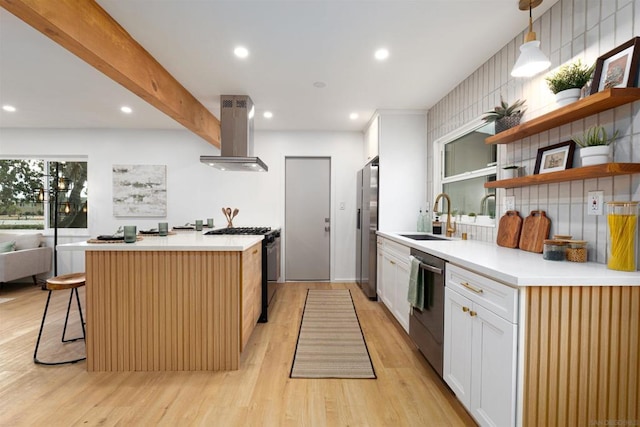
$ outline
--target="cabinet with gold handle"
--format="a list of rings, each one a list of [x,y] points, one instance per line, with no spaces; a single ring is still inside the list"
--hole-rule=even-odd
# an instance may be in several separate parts
[[[483,289],[479,288],[477,288],[473,286],[467,282],[461,282],[461,285],[475,293],[481,294],[483,293]]]

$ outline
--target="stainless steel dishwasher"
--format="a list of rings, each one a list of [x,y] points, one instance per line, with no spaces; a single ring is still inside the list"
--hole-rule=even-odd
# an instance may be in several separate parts
[[[423,311],[413,306],[409,321],[409,333],[412,340],[434,369],[442,378],[443,374],[443,348],[444,326],[444,302],[445,268],[446,264],[444,260],[412,248],[410,253],[420,261],[421,279],[418,283],[422,288],[425,299],[425,306]]]

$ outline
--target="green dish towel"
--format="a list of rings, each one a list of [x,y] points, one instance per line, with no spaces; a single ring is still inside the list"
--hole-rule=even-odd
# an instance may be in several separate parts
[[[407,299],[412,306],[422,310],[424,309],[424,300],[422,271],[420,268],[420,261],[416,257],[410,256],[411,267],[409,279],[409,287]]]

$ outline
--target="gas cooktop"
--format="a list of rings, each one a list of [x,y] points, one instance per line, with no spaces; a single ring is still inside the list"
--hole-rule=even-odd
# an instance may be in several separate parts
[[[271,227],[229,227],[227,228],[217,229],[206,232],[205,234],[210,235],[263,235],[271,232]]]

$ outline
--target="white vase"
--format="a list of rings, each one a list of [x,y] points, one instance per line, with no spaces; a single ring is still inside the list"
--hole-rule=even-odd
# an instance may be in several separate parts
[[[608,163],[610,155],[610,145],[603,145],[601,146],[592,146],[584,147],[580,148],[580,155],[582,162],[582,166],[587,166]]]
[[[580,94],[581,88],[572,88],[559,92],[555,95],[556,97],[556,104],[560,107],[567,105],[576,101],[580,98]]]

